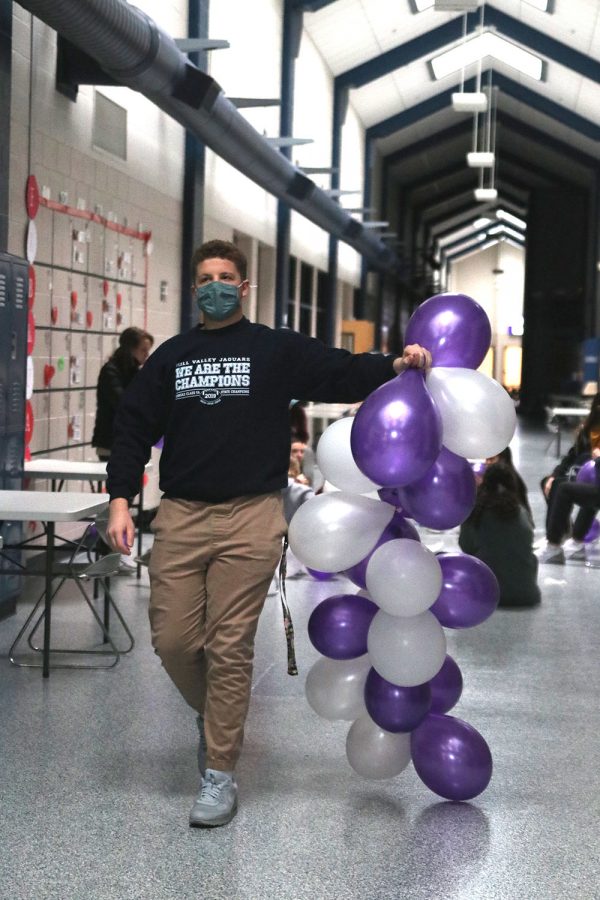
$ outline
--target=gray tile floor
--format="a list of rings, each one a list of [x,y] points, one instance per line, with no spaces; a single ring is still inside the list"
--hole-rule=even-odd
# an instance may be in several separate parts
[[[348,898],[452,900],[600,898],[600,671],[600,571],[572,563],[540,569],[543,603],[537,610],[500,611],[476,629],[448,633],[450,650],[464,671],[465,690],[456,712],[485,734],[494,754],[495,772],[487,792],[469,804],[445,803],[428,791],[411,768],[390,782],[371,783],[354,776],[344,757],[345,724],[324,722],[313,714],[303,696],[304,676],[317,655],[305,636],[309,613],[319,600],[344,588],[346,581],[317,583],[304,577],[289,581],[289,597],[295,616],[300,677],[286,675],[285,645],[277,596],[270,596],[259,628],[253,700],[244,755],[238,770],[241,795],[240,813],[229,826],[209,832],[188,829],[187,813],[197,787],[194,720],[150,650],[146,616],[147,580],[119,579],[118,596],[135,633],[138,645],[112,672],[55,671],[45,683],[38,672],[10,667],[5,653],[28,608],[23,602],[16,617],[0,624],[0,896],[17,900],[128,900],[176,898],[215,900],[344,900]],[[537,525],[543,523],[543,506],[536,481],[555,464],[547,433],[523,432],[513,442],[516,460],[530,488]],[[86,631],[79,602],[69,596],[56,606],[55,630]],[[446,548],[455,546],[454,534],[441,536]]]

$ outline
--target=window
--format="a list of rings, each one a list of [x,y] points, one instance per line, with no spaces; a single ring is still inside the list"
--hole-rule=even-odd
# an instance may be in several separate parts
[[[312,332],[312,294],[313,268],[305,263],[301,263],[300,280],[300,319],[298,331],[306,335],[311,336]]]
[[[124,160],[127,160],[127,110],[97,91],[94,92],[94,106],[92,144],[96,147]]]

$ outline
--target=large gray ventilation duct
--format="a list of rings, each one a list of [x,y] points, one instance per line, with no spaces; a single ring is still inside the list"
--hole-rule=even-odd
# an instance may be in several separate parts
[[[386,244],[346,213],[283,155],[268,144],[227,99],[216,81],[197,68],[177,47],[173,39],[142,11],[121,0],[19,0],[20,4],[96,60],[105,71],[121,83],[142,93],[196,136],[216,153],[256,183],[329,233],[350,245],[379,269],[391,269],[398,259]]]

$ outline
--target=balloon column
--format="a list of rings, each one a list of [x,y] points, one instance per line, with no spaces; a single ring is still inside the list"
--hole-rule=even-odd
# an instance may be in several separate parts
[[[509,444],[516,423],[513,402],[499,384],[476,370],[488,351],[491,333],[486,313],[474,300],[462,294],[440,294],[423,302],[409,322],[405,341],[427,347],[433,356],[430,373],[410,369],[380,387],[365,400],[354,417],[337,421],[324,432],[317,448],[317,461],[324,476],[338,491],[316,497],[300,507],[290,523],[289,540],[292,551],[305,565],[322,572],[342,572],[363,590],[331,596],[316,606],[309,620],[309,638],[322,655],[307,675],[306,694],[310,706],[323,718],[351,722],[345,748],[350,765],[359,775],[376,780],[396,776],[412,761],[417,774],[432,791],[449,800],[469,800],[484,791],[492,775],[492,756],[485,740],[470,724],[448,714],[461,696],[463,680],[458,664],[447,654],[444,628],[460,629],[475,626],[490,616],[498,604],[499,590],[494,574],[482,561],[460,552],[435,555],[421,543],[417,529],[408,521],[439,530],[456,527],[467,518],[475,502],[475,475],[466,457],[483,458],[497,454]]]

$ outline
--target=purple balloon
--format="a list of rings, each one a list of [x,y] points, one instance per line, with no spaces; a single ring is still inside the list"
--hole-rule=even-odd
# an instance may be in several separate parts
[[[365,685],[365,703],[369,714],[375,723],[385,730],[393,733],[413,731],[423,720],[429,711],[431,703],[431,690],[428,683],[410,687],[396,686],[383,678],[371,667]]]
[[[463,685],[463,678],[459,667],[450,655],[446,655],[444,663],[440,670],[429,683],[431,691],[431,713],[445,714],[456,705],[462,693]]]
[[[399,495],[403,506],[409,516],[425,527],[440,530],[452,528],[462,523],[468,516],[474,506],[476,493],[476,481],[471,467],[467,460],[442,447],[441,453],[431,468],[419,479],[399,489]]]
[[[397,511],[406,515],[406,512],[403,508],[399,497],[400,487],[396,486],[394,487],[383,487],[378,490],[378,494],[381,500],[390,504],[396,507]]]
[[[431,612],[435,615],[442,626],[453,628],[464,628],[478,625],[492,615],[498,604],[500,596],[500,590],[496,577],[489,567],[476,557],[460,553],[444,553],[437,556],[442,570],[443,583],[440,595],[431,608]]]
[[[378,609],[377,605],[367,598],[357,595],[344,594],[330,597],[318,604],[311,614],[308,624],[309,638],[316,649],[325,656],[333,659],[346,660],[364,655],[367,651],[367,636],[370,624]]]
[[[411,755],[416,772],[428,788],[440,796],[452,801],[465,801],[473,798],[485,790],[491,778],[493,766],[490,749],[486,741],[477,730],[463,720],[445,715],[429,714],[411,735]]]
[[[586,534],[584,538],[584,543],[591,543],[597,539],[600,535],[600,521],[597,519],[595,519],[590,528]]]
[[[433,400],[426,388],[423,371],[408,369],[370,394],[357,411],[351,431],[351,444],[352,454],[359,469],[375,483],[385,487],[394,487],[407,484],[421,477],[434,462],[441,450],[441,418]]]
[[[596,485],[597,483],[595,460],[589,460],[581,466],[576,476],[576,482]]]
[[[306,567],[307,572],[316,580],[321,581],[325,581],[330,580],[334,577],[336,573],[318,571],[310,568]]]
[[[444,293],[432,297],[423,302],[413,313],[406,329],[405,344],[417,343],[431,351],[433,366],[462,367],[477,369],[483,360],[489,348],[491,340],[491,328],[489,320],[483,308],[469,296],[462,294]]]
[[[400,539],[409,539],[420,541],[420,537],[417,531],[412,524],[407,521],[401,513],[397,511],[386,527],[376,544],[367,556],[357,564],[345,570],[344,574],[354,583],[362,589],[366,589],[366,571],[368,563],[376,549],[389,540]]]
[[[164,437],[163,435],[153,446],[157,449],[162,449],[164,444]]]

